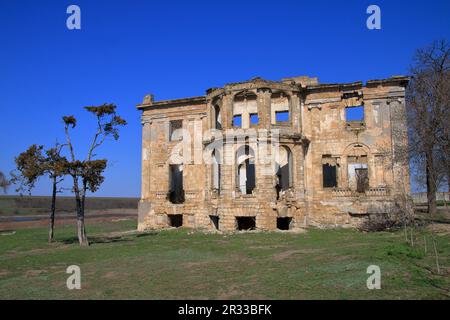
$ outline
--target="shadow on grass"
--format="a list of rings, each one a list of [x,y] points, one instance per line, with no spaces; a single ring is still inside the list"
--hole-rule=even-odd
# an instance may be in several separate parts
[[[132,239],[119,236],[109,237],[97,237],[93,236],[95,237],[88,237],[89,243],[90,245],[99,244],[114,243],[123,242],[127,242],[132,241]],[[61,241],[60,242],[66,245],[75,244],[79,243],[78,238],[79,237],[72,237]]]
[[[89,243],[90,245],[99,244],[115,243],[124,242],[128,242],[133,241],[133,238],[138,238],[150,236],[155,236],[159,233],[155,231],[153,232],[148,232],[140,233],[133,235],[129,235],[125,236],[121,235],[99,236],[88,237]],[[72,237],[58,241],[59,242],[66,245],[75,244],[79,243],[77,235]]]
[[[157,231],[152,231],[154,232],[150,232],[138,233],[136,236],[136,238],[138,238],[150,236],[155,236],[159,234]]]

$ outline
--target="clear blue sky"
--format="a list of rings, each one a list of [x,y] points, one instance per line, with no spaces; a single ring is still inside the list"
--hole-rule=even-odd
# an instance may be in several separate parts
[[[407,73],[414,50],[436,39],[450,39],[450,1],[282,1],[244,1],[215,1],[61,0],[1,0],[0,5],[0,170],[7,172],[13,169],[15,156],[33,143],[49,145],[57,139],[64,139],[61,115],[74,114],[79,120],[75,141],[77,154],[83,158],[87,148],[82,142],[92,135],[94,124],[81,107],[109,102],[117,104],[119,113],[130,123],[123,131],[119,142],[108,142],[99,155],[109,158],[111,166],[107,169],[105,182],[97,196],[140,196],[140,115],[135,108],[145,94],[154,93],[157,100],[200,95],[208,88],[257,76],[275,80],[290,76],[304,75],[317,76],[321,82],[342,82],[372,79]],[[66,9],[71,3],[81,7],[82,30],[72,32],[66,28]],[[366,8],[371,4],[379,5],[382,12],[382,29],[370,31],[366,27]],[[46,195],[50,193],[49,183],[43,179],[33,194]]]

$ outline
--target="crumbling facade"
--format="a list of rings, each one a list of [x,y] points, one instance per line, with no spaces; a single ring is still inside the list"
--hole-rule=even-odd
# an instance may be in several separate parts
[[[409,194],[409,169],[404,154],[407,141],[405,107],[405,88],[408,82],[408,77],[397,76],[382,80],[334,84],[319,84],[317,78],[297,77],[274,81],[255,78],[249,81],[228,84],[221,88],[208,89],[205,96],[155,102],[152,95],[147,95],[137,108],[142,111],[142,193],[139,205],[138,230],[171,226],[181,226],[217,229],[227,231],[239,229],[285,230],[315,224],[354,225],[369,214],[393,204],[395,196]]]

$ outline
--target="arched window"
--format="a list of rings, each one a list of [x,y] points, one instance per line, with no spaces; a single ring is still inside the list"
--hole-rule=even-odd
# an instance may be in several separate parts
[[[214,149],[212,153],[212,179],[213,189],[220,193],[221,177],[221,160],[220,153],[218,150]]]
[[[278,182],[276,187],[277,191],[278,196],[280,191],[284,191],[292,187],[293,183],[293,166],[292,153],[289,148],[285,146],[281,146],[279,149],[279,154],[278,159],[276,162],[276,170],[277,182]]]
[[[236,166],[237,170],[236,175],[236,184],[239,191],[243,194],[252,194],[254,189],[256,185],[255,180],[256,180],[255,167],[255,158],[253,149],[248,146],[241,146],[236,153]]]
[[[222,123],[220,109],[219,105],[215,105],[214,108],[214,128],[220,130],[222,129]]]

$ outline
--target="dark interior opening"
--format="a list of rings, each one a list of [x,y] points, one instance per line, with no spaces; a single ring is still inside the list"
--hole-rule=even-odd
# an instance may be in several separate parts
[[[289,189],[290,185],[290,170],[289,163],[281,167],[279,167],[276,174],[278,183],[275,187],[277,195],[277,200],[278,200],[280,196],[280,192]]]
[[[290,230],[290,226],[292,219],[291,217],[278,217],[277,220],[277,229],[282,230]]]
[[[168,215],[169,225],[169,226],[177,228],[181,227],[183,224],[183,215],[181,214],[176,214],[174,215]]]
[[[219,230],[219,217],[217,216],[211,215],[209,216],[212,223],[216,230]]]
[[[254,230],[256,227],[256,218],[254,217],[236,217],[237,226],[237,230]]]
[[[247,175],[246,186],[246,194],[252,194],[255,187],[256,186],[255,181],[256,174],[255,171],[255,164],[253,163],[248,159],[246,161],[247,172],[246,170]]]
[[[169,177],[170,181],[169,199],[171,203],[178,204],[183,203],[185,200],[185,194],[183,184],[183,176],[182,165],[170,165]]]
[[[368,169],[366,168],[357,168],[355,170],[357,182],[357,192],[362,193],[364,193],[369,187]]]
[[[323,164],[323,186],[324,188],[328,188],[337,187],[337,181],[336,166],[333,166],[329,164]]]

